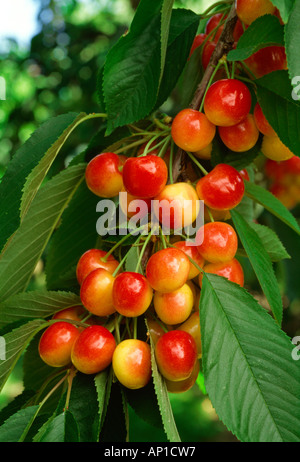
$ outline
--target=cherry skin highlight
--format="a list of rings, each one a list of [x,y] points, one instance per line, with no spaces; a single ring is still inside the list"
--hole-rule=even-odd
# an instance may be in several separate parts
[[[173,330],[164,334],[157,342],[155,348],[155,355],[158,368],[161,374],[167,379],[173,381],[179,381],[187,379],[192,373],[197,360],[197,347],[194,338],[188,333],[184,331]]]
[[[153,295],[153,290],[145,277],[139,273],[129,272],[123,272],[116,277],[113,287],[113,303],[117,312],[126,317],[134,317],[142,315],[147,310],[151,303]]]
[[[130,389],[139,389],[145,387],[149,382],[151,378],[151,352],[150,347],[146,342],[136,339],[127,339],[119,343],[114,352],[112,362],[114,373],[121,384]]]
[[[205,205],[210,208],[216,210],[230,210],[236,207],[240,203],[244,196],[245,188],[243,179],[237,170],[226,164],[218,164],[212,171],[198,181],[196,188],[199,198],[204,201]]]
[[[62,321],[58,321],[47,328],[43,333],[40,339],[38,348],[41,359],[48,365],[52,367],[61,367],[66,366],[71,363],[71,352],[73,345],[80,333],[77,327],[70,323]]]
[[[207,117],[211,122],[217,126],[227,127],[235,125],[241,122],[249,114],[251,107],[251,100],[252,102],[251,94],[247,86],[242,82],[236,79],[221,79],[212,84],[209,88],[205,97],[204,104],[204,110]]]
[[[184,284],[181,288],[175,291],[167,293],[161,293],[156,291],[154,295],[154,307],[157,315],[162,322],[167,325],[175,325],[183,323],[190,315],[193,309],[194,305],[194,298],[193,293],[191,289],[188,284]]]
[[[163,159],[154,155],[148,155],[140,157],[128,158],[125,163],[123,169],[123,176],[124,186],[127,192],[128,192],[133,196],[143,199],[152,198],[159,194],[166,185],[168,178],[168,170],[166,164]]]
[[[113,303],[113,298],[112,294],[114,281],[115,279],[110,272],[102,268],[98,268],[89,273],[82,283],[80,291],[80,296],[83,306],[90,312],[101,317],[107,316],[114,313],[116,310]]]
[[[219,127],[218,130],[221,139],[227,148],[235,152],[244,152],[249,150],[253,148],[256,144],[259,138],[259,131],[255,123],[254,118],[252,114],[248,114],[245,119],[236,125],[229,127]]]
[[[113,353],[116,347],[116,343],[113,335],[104,326],[94,325],[88,327],[82,331],[74,343],[71,354],[71,359],[73,364],[77,370],[85,374],[92,374],[97,373],[107,368],[112,362]]]
[[[153,254],[148,261],[146,268],[146,277],[152,288],[157,291],[164,293],[175,291],[184,285],[188,279],[190,268],[190,263],[188,258],[185,253],[178,249],[172,248],[163,249]]]
[[[216,128],[208,119],[205,114],[195,110],[187,108],[178,113],[175,117],[172,124],[171,133],[173,140],[177,146],[183,149],[183,150],[193,152],[201,150],[205,148],[211,143],[215,136],[216,132]]]
[[[222,263],[230,261],[235,257],[238,247],[238,240],[237,235],[233,227],[227,223],[221,222],[213,222],[203,225],[205,226],[197,232],[204,236],[203,242],[197,248],[198,251],[202,258],[208,262],[215,263]],[[197,236],[196,241],[197,243]]]
[[[78,282],[81,285],[86,276],[92,271],[96,269],[101,268],[105,269],[112,274],[118,268],[119,262],[112,256],[114,255],[109,255],[106,261],[101,260],[108,254],[104,251],[99,249],[89,249],[81,256],[77,264],[76,270],[76,274]]]
[[[85,173],[85,177],[88,188],[96,195],[105,198],[111,198],[117,196],[123,187],[122,168],[124,161],[124,156],[119,156],[114,153],[109,152],[107,153],[102,153],[93,158],[88,164]]]

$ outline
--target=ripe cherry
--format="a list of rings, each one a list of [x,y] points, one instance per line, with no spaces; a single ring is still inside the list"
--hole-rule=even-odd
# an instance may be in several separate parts
[[[88,327],[82,331],[74,343],[71,354],[71,359],[73,364],[77,370],[85,374],[92,374],[97,373],[107,368],[111,364],[113,353],[116,347],[116,343],[114,337],[109,330],[102,326],[96,325]]]
[[[105,198],[112,198],[119,194],[123,187],[122,170],[125,158],[114,153],[109,152],[107,153],[101,153],[92,159],[87,166],[85,174],[86,182],[89,189],[96,195]]]
[[[147,156],[128,158],[126,161],[123,168],[123,176],[124,186],[127,192],[128,192],[133,196],[143,199],[152,198],[159,194],[165,186],[168,179],[168,170],[166,164],[163,159],[155,155],[145,155]]]
[[[153,210],[155,215],[163,226],[165,230],[176,229],[181,229],[190,226],[196,219],[200,210],[200,203],[195,188],[190,184],[183,182],[177,182],[177,183],[166,185],[159,195],[155,197],[155,201],[153,204]]]
[[[211,222],[213,223],[208,223],[198,230],[198,234],[202,236],[203,234],[203,241],[197,248],[198,251],[202,258],[208,262],[215,263],[221,263],[231,261],[235,257],[238,247],[238,237],[233,227],[227,223],[221,222]],[[197,243],[197,236],[196,241]]]
[[[67,366],[71,361],[71,352],[73,345],[80,333],[80,332],[76,326],[68,322],[58,321],[47,328],[42,335],[39,342],[39,354],[42,360],[51,367],[60,367]]]
[[[102,260],[108,253],[104,251],[99,249],[90,249],[85,252],[80,258],[77,264],[76,270],[76,274],[78,282],[81,285],[86,276],[92,271],[98,268],[102,268],[113,274],[118,267],[119,263],[113,256],[114,255],[109,255],[105,261]]]
[[[151,303],[153,295],[153,290],[145,277],[139,273],[131,272],[123,272],[116,277],[113,286],[113,303],[117,312],[127,317],[134,317],[142,315],[147,310]]]
[[[215,49],[217,44],[214,41],[208,40],[205,44],[203,48],[202,55],[202,65],[205,71],[208,66],[213,53]]]
[[[188,258],[185,253],[178,249],[172,248],[160,250],[152,255],[149,260],[146,267],[146,276],[149,283],[154,290],[164,293],[175,291],[184,285],[188,279],[190,268],[190,263]]]
[[[219,135],[226,147],[235,152],[244,152],[249,150],[253,148],[256,144],[259,138],[259,131],[255,123],[254,118],[252,114],[248,114],[245,119],[236,125],[229,127],[219,127],[218,129]]]
[[[114,352],[112,362],[114,372],[116,377],[122,385],[130,389],[139,389],[145,387],[151,379],[151,352],[150,347],[146,342],[136,339],[126,339],[118,344]]]
[[[226,164],[218,164],[212,171],[198,181],[196,188],[199,198],[204,201],[205,205],[214,210],[230,210],[236,207],[240,203],[244,196],[245,188],[243,180],[238,171],[231,166]]]
[[[263,112],[259,103],[256,103],[254,110],[254,117],[256,125],[259,131],[264,135],[271,136],[275,136],[276,134],[275,130],[273,129],[267,120]]]
[[[196,246],[192,244],[187,241],[179,241],[174,244],[174,248],[175,247],[181,250],[191,259],[190,261],[190,269],[188,277],[189,280],[193,279],[198,276],[200,272],[199,268],[203,268],[204,264],[204,259],[199,253]],[[192,260],[197,264],[197,268],[191,261]]]
[[[80,306],[74,306],[67,308],[64,309],[57,312],[53,315],[52,319],[60,319],[77,321],[81,321],[81,315],[85,312],[86,312],[84,308],[83,307],[79,305]]]
[[[237,259],[230,260],[232,261],[221,263],[210,263],[204,266],[204,273],[215,274],[221,276],[243,287],[244,283],[244,273],[243,269],[241,265]],[[199,276],[199,281],[201,287],[202,285],[202,272]]]
[[[205,97],[204,104],[204,110],[207,117],[211,122],[217,126],[227,127],[235,125],[241,122],[249,114],[251,107],[251,94],[247,86],[242,82],[236,79],[221,79],[212,84],[209,88]]]
[[[196,110],[187,108],[179,112],[175,117],[172,124],[171,133],[174,141],[177,146],[186,151],[194,152],[203,149],[209,145],[215,137],[216,129],[215,125],[209,121],[206,115]]]
[[[81,286],[80,295],[82,303],[89,312],[101,317],[107,316],[115,312],[116,310],[113,303],[113,298],[112,294],[113,290],[113,286],[115,279],[111,273],[102,268],[98,268],[89,273],[84,280]]]
[[[206,34],[201,33],[197,35],[196,36],[193,42],[190,52],[190,57],[193,53],[193,52],[203,44],[207,36]]]
[[[264,155],[269,159],[277,161],[285,161],[290,159],[294,157],[294,155],[287,146],[284,145],[277,135],[275,136],[264,136],[262,145],[261,150]]]
[[[194,338],[188,333],[184,331],[173,330],[164,334],[157,342],[155,348],[155,355],[158,368],[161,374],[167,379],[173,381],[179,381],[187,379],[192,373],[196,363],[198,354],[197,353],[197,347]]]
[[[274,71],[283,70],[287,70],[287,59],[285,49],[285,47],[281,46],[269,46],[261,49],[245,60],[245,63],[254,74],[258,78],[268,74]]]
[[[154,306],[156,313],[159,318],[164,324],[172,326],[183,323],[190,315],[193,309],[194,305],[194,298],[193,293],[191,289],[188,284],[184,284],[183,286],[175,291],[167,293],[161,293],[156,291],[154,295]]]
[[[238,16],[241,21],[247,25],[249,25],[259,17],[268,14],[274,14],[276,9],[270,0],[236,0],[236,11]]]

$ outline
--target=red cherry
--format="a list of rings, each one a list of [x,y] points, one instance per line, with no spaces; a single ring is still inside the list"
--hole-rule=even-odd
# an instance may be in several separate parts
[[[243,179],[237,170],[226,164],[218,164],[212,171],[198,181],[196,188],[199,198],[204,201],[205,205],[215,210],[230,210],[236,207],[240,203],[244,196],[245,188]]]
[[[235,125],[241,122],[249,114],[251,107],[251,94],[247,86],[242,82],[236,79],[222,79],[212,84],[207,92],[204,103],[204,110],[207,117],[214,125],[226,127]]]
[[[199,253],[196,246],[192,244],[187,241],[179,241],[174,244],[174,248],[175,247],[181,250],[192,260],[201,268],[203,268],[204,264],[204,260],[203,258]],[[190,270],[188,278],[190,280],[195,278],[200,272],[200,271],[190,260]]]
[[[246,169],[243,169],[239,171],[240,174],[243,179],[247,181],[250,181],[250,178],[248,173]]]
[[[62,321],[58,321],[47,328],[42,335],[39,342],[39,355],[44,362],[50,366],[55,367],[62,367],[68,365],[71,361],[71,351],[74,343],[80,333],[80,331],[73,324]]]
[[[90,312],[101,317],[108,316],[116,311],[113,302],[113,298],[112,294],[114,281],[115,279],[110,272],[102,268],[98,268],[89,273],[84,280],[81,286],[80,292],[80,296],[83,306]]]
[[[216,128],[207,118],[204,114],[196,110],[187,108],[179,112],[173,120],[171,131],[172,137],[177,146],[186,151],[195,152],[205,148],[211,143],[215,136]]]
[[[244,283],[244,273],[243,269],[241,265],[237,259],[232,260],[224,263],[210,263],[204,266],[204,273],[214,274],[225,278],[243,287]],[[203,276],[202,273],[199,276],[199,282],[201,288],[202,286],[202,280]]]
[[[191,288],[188,284],[184,284],[183,286],[175,291],[167,293],[161,293],[156,291],[154,295],[154,305],[155,311],[158,317],[164,324],[169,325],[175,325],[180,324],[187,320],[189,316],[190,316],[194,306],[194,297],[193,292]]]
[[[67,308],[64,309],[57,312],[53,315],[52,319],[60,319],[77,321],[81,321],[81,317],[80,316],[86,311],[83,307],[79,305],[80,306],[75,306]]]
[[[116,347],[116,343],[113,335],[105,327],[97,325],[92,325],[83,330],[74,343],[71,354],[71,360],[75,367],[81,372],[85,374],[92,374],[97,373],[105,369],[111,364],[114,351]]]
[[[227,16],[224,17],[223,13],[217,13],[209,19],[206,25],[205,32],[207,35],[211,33],[219,24],[222,19],[222,18],[227,19]],[[244,29],[242,24],[239,18],[234,29],[233,33],[234,41],[237,42],[244,32]],[[215,36],[213,36],[213,40],[216,42],[218,41],[224,29],[225,24],[224,24],[219,27]]]
[[[108,270],[112,275],[117,268],[120,263],[110,254],[105,262],[101,260],[106,256],[107,252],[99,249],[89,249],[81,256],[77,264],[76,270],[76,274],[78,282],[81,285],[86,276],[92,271],[98,268],[102,268]]]
[[[285,51],[285,47],[281,46],[269,46],[261,49],[245,60],[245,63],[254,74],[258,78],[277,70],[287,70],[287,60]]]
[[[114,153],[109,152],[107,153],[101,153],[92,159],[87,166],[85,174],[86,182],[89,189],[96,195],[105,198],[112,198],[119,194],[123,187],[123,182],[121,170],[124,162],[124,156],[119,156]]]
[[[176,290],[183,286],[187,282],[190,269],[190,263],[188,258],[185,253],[178,249],[172,248],[163,249],[153,254],[148,261],[146,268],[146,276],[148,281],[153,289],[163,293],[171,292]]]
[[[196,363],[198,354],[197,351],[197,346],[195,340],[188,332],[175,330],[166,333],[157,341],[155,348],[155,354],[156,360],[160,373],[167,379],[173,381],[179,381],[187,379],[192,373]]]
[[[221,222],[214,222],[206,224],[198,230],[199,235],[203,236],[203,242],[197,246],[197,249],[200,254],[207,262],[216,263],[222,263],[230,261],[235,257],[238,247],[238,237],[233,227],[227,223]],[[197,236],[196,241],[197,243]]]
[[[202,33],[197,35],[196,36],[192,45],[190,52],[190,56],[192,55],[194,51],[202,45],[205,40],[207,36],[207,35]]]
[[[260,103],[256,103],[254,110],[254,117],[256,125],[259,131],[264,135],[271,136],[275,136],[276,134],[275,130],[273,129],[269,123],[264,115],[260,105],[258,104]]]
[[[151,352],[150,347],[146,342],[136,339],[126,339],[118,344],[114,352],[112,361],[114,373],[121,384],[130,389],[139,389],[145,387],[151,379]]]
[[[147,310],[151,303],[153,295],[153,290],[145,277],[139,273],[129,272],[124,272],[116,277],[113,287],[113,302],[117,311],[124,316],[129,317],[134,317],[139,316]]]
[[[228,127],[219,127],[218,129],[219,135],[226,147],[235,152],[244,152],[249,150],[253,148],[256,144],[259,138],[259,131],[255,123],[254,118],[252,114],[248,114],[245,119],[236,125]]]
[[[123,170],[123,180],[125,189],[132,195],[141,199],[148,198],[152,198],[159,194],[166,185],[168,178],[168,170],[165,162],[161,158],[154,155],[147,155],[142,157],[130,158],[125,162]]]
[[[202,65],[205,70],[207,68],[210,61],[212,55],[216,47],[216,43],[213,41],[208,40],[205,44],[203,48],[202,55]]]

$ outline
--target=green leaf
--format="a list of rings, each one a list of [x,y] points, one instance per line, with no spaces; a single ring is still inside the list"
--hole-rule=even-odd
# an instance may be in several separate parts
[[[275,318],[280,326],[281,326],[283,310],[282,300],[277,280],[273,269],[271,260],[259,236],[256,232],[237,211],[232,210],[231,215],[235,228],[246,252],[262,289],[268,301]]]
[[[46,427],[41,437],[38,441],[41,442],[57,442],[55,443],[64,442],[79,442],[78,432],[78,428],[74,417],[70,411],[66,409],[66,411],[54,417],[55,418],[50,418],[49,423]]]
[[[293,347],[291,341],[272,318],[245,289],[225,279],[215,275],[204,274],[200,305],[201,330],[203,350],[203,363],[206,388],[210,399],[219,417],[231,432],[242,442],[300,442],[300,371],[299,364],[293,360],[291,354]]]
[[[287,22],[292,9],[294,4],[294,0],[271,0],[271,1],[275,7],[277,7],[280,13],[281,17],[285,24]]]
[[[20,224],[20,208],[23,191],[23,187],[29,174],[38,164],[45,154],[54,144],[65,130],[72,125],[78,116],[78,113],[68,113],[51,119],[42,124],[20,148],[14,155],[8,166],[0,185],[0,200],[1,204],[0,215],[1,230],[0,235],[0,249],[2,249],[9,237],[13,234]]]
[[[153,342],[150,337],[151,345],[151,357],[152,373],[154,388],[156,394],[165,433],[167,437],[170,442],[179,442],[181,441],[176,425],[174,418],[166,385],[164,380],[159,371],[156,363],[155,354],[155,347]]]
[[[42,320],[35,320],[27,323],[19,327],[4,335],[5,347],[5,359],[0,361],[0,390],[2,389],[7,379],[24,350],[31,340],[40,330],[44,328],[48,325],[46,321]]]
[[[296,232],[296,233],[300,234],[300,229],[298,224],[295,218],[283,204],[271,193],[262,187],[251,182],[245,181],[245,189],[247,196],[256,202],[260,204],[271,213],[277,217]]]
[[[249,225],[258,235],[263,245],[263,246],[273,262],[278,262],[284,259],[289,259],[292,257],[288,253],[277,235],[274,230],[268,227],[254,222],[250,222]]]
[[[109,401],[112,381],[113,372],[112,369],[108,372],[107,370],[101,372],[94,377],[95,385],[97,394],[98,406],[98,421],[96,431],[98,436],[100,434],[104,420],[106,415],[107,407]]]
[[[166,100],[175,86],[179,78],[183,71],[188,59],[193,41],[199,25],[199,16],[189,10],[183,9],[174,9],[172,13],[169,35],[168,46],[166,52],[165,64],[155,108],[159,108]]]
[[[35,268],[62,214],[84,177],[85,167],[84,163],[80,165],[68,168],[50,180],[39,190],[18,230],[10,240],[0,258],[0,300],[2,301],[9,297],[26,289]]]
[[[56,312],[69,307],[82,304],[79,296],[72,293],[56,291],[48,291],[43,289],[43,290],[27,292],[11,296],[6,300],[0,303],[0,325],[2,326],[16,321],[48,317],[52,315]]]
[[[35,415],[39,407],[38,404],[34,406],[30,406],[20,410],[8,418],[5,422],[0,428],[0,442],[18,442],[22,436],[23,433],[32,419]]]
[[[285,30],[285,41],[286,51],[288,66],[289,73],[291,80],[295,77],[300,77],[300,72],[299,51],[298,46],[300,42],[300,32],[299,28],[300,16],[300,1],[295,1],[294,5],[287,24]]]
[[[162,0],[158,0],[153,4],[153,0],[143,0],[139,5],[128,33],[121,38],[109,52],[106,59],[103,76],[103,91],[108,117],[108,123],[107,134],[109,134],[116,128],[142,119],[150,113],[155,103],[158,89],[161,72],[161,12]]]
[[[55,142],[48,150],[35,168],[31,172],[27,178],[23,189],[23,193],[22,197],[20,215],[21,213],[21,221],[27,212],[30,205],[37,192],[48,172],[53,162],[60,151],[62,147],[68,138],[74,130],[86,117],[86,113],[80,113],[75,119],[63,132]]]
[[[98,236],[96,230],[96,224],[98,217],[96,210],[96,206],[100,199],[88,189],[84,180],[79,186],[68,206],[62,214],[60,225],[53,235],[49,244],[49,252],[47,252],[45,269],[47,288],[51,290],[64,289],[63,284],[66,274],[71,269],[75,284],[76,282],[76,271],[73,270],[76,266],[81,255],[88,250],[95,247]]]
[[[119,382],[114,382],[116,383],[112,383],[110,392],[109,399],[107,406],[106,413],[99,439],[100,443],[113,442],[120,442],[125,443],[128,439],[128,416],[127,403],[125,399],[123,391]]]
[[[284,28],[280,23],[279,19],[272,15],[264,15],[256,20],[247,28],[242,36],[238,41],[236,49],[230,51],[228,55],[228,61],[242,61],[246,59],[262,48],[274,45],[284,46]]]
[[[258,101],[266,118],[278,135],[281,140],[295,155],[300,156],[300,133],[299,129],[300,123],[300,102],[293,99],[293,88],[287,71],[276,71],[256,80]]]
[[[169,35],[169,31],[172,12],[173,4],[174,4],[174,0],[163,0],[163,3],[161,13],[161,61],[160,70],[161,68],[160,82],[162,77],[165,64],[166,55],[168,43]]]

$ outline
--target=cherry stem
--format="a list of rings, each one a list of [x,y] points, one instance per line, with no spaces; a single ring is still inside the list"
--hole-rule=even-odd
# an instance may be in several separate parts
[[[120,246],[133,234],[130,231],[108,251],[105,256],[101,258],[101,261],[106,262],[109,256]],[[133,231],[136,232],[146,229],[145,228],[145,226],[143,226],[139,228],[135,230]]]
[[[174,183],[173,174],[173,169],[174,151],[174,143],[172,139],[171,143],[170,152],[169,169],[169,180],[170,184],[172,184]]]
[[[71,393],[72,386],[73,380],[77,372],[77,370],[72,366],[69,370],[68,379],[67,377],[68,382],[68,386],[65,405],[65,410],[67,410],[69,408],[69,404]]]
[[[208,83],[203,96],[199,110],[199,112],[202,112],[205,100],[206,95],[219,69],[223,64],[225,66],[226,59],[225,61],[224,58],[221,58],[216,65]]]
[[[215,3],[209,7],[200,15],[201,17],[201,19],[205,19],[206,15],[212,11],[210,10],[215,10],[215,8],[221,5],[230,4],[234,3],[233,2],[233,0],[224,0]],[[216,11],[213,11],[211,14],[213,15],[216,14]],[[217,12],[219,13],[220,11],[219,9]],[[226,9],[228,9],[227,7]]]
[[[140,268],[144,253],[149,242],[152,237],[152,232],[150,232],[144,243],[139,256],[135,271],[137,273],[139,273]]]
[[[198,167],[204,175],[207,175],[208,173],[206,170],[194,156],[194,155],[189,152],[187,152],[187,154],[190,158]]]

